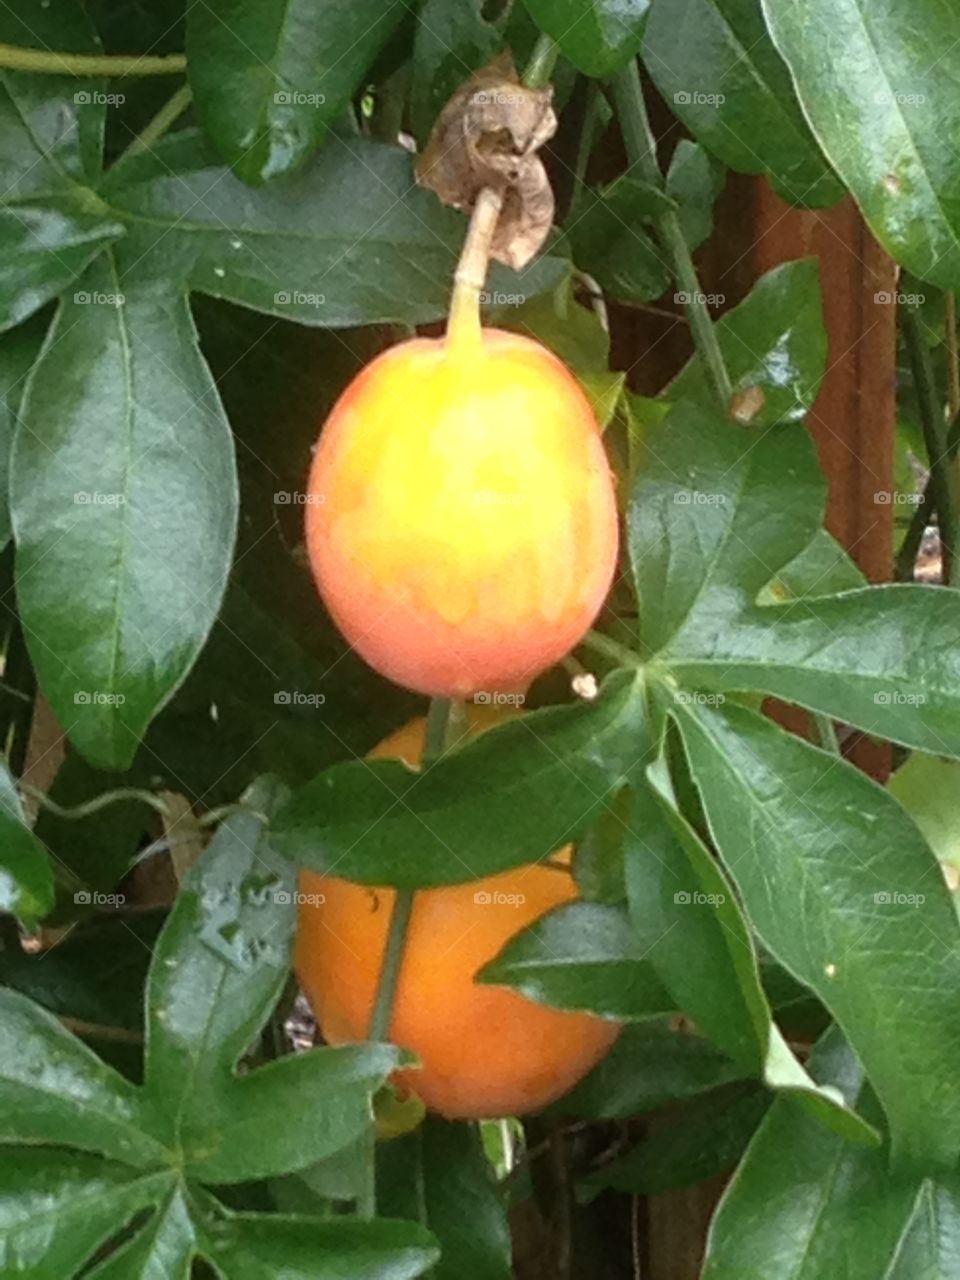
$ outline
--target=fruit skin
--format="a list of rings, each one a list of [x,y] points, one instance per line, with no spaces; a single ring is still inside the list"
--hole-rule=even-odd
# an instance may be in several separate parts
[[[543,865],[531,865],[467,884],[416,893],[393,1012],[389,1038],[418,1054],[424,1066],[397,1077],[420,1096],[428,1108],[450,1118],[489,1118],[533,1112],[564,1094],[606,1054],[620,1031],[619,1025],[585,1014],[557,1011],[535,1003],[510,989],[474,984],[473,975],[499,952],[510,937],[550,908],[577,897],[573,876]],[[319,906],[300,900],[295,969],[327,1041],[336,1044],[365,1040],[373,1007],[394,893],[304,871],[299,884],[302,895],[324,895],[325,901]],[[402,759],[415,766],[422,749],[426,722],[416,719],[378,745],[371,757]],[[468,708],[474,732],[503,718],[488,708]],[[497,901],[497,895],[523,895],[523,903]],[[476,902],[477,895],[490,894],[489,903]]]
[[[324,426],[311,470],[306,515],[307,550],[319,591],[344,636],[369,664],[394,682],[431,696],[461,697],[523,686],[577,645],[603,604],[616,566],[618,533],[613,481],[593,411],[571,372],[545,348],[527,337],[487,328],[475,344],[418,338],[388,349],[361,372],[340,398]]]

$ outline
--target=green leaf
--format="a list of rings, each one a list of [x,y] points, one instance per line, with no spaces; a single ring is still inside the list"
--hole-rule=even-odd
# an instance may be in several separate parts
[[[643,643],[652,654],[661,650],[678,633],[699,635],[701,616],[722,605],[727,615],[738,602],[750,602],[770,579],[809,544],[820,526],[825,486],[809,436],[798,426],[772,428],[761,435],[738,428],[710,410],[682,402],[650,438],[636,442],[637,471],[627,516],[629,548],[639,600]]]
[[[775,579],[770,582],[758,598],[764,604],[782,602],[786,600],[827,595],[867,586],[864,575],[840,544],[825,529],[819,529],[807,547],[779,571]]]
[[[674,206],[672,201],[656,188],[629,176],[623,176],[602,192],[588,192],[577,207],[569,234],[577,265],[592,275],[604,292],[624,301],[644,302],[660,297],[670,284],[673,272],[666,254],[641,228],[639,224]]]
[[[592,77],[608,77],[627,63],[639,50],[650,0],[525,0],[526,7],[541,30],[558,42],[562,52],[579,70]]]
[[[501,19],[492,22],[484,16],[482,0],[426,0],[419,7],[413,53],[413,80],[410,105],[413,130],[422,148],[441,109],[473,72],[489,64],[503,48],[506,8]]]
[[[185,296],[164,289],[125,298],[116,273],[105,265],[90,269],[82,292],[63,303],[29,381],[15,443],[11,479],[12,510],[17,546],[18,603],[40,685],[75,745],[99,768],[123,768],[129,763],[151,718],[184,678],[201,647],[218,610],[232,554],[238,500],[231,435],[213,382],[201,355]]]
[[[87,1154],[55,1148],[18,1148],[15,1159],[0,1160],[0,1254],[8,1274],[36,1280],[75,1276],[100,1243],[117,1234],[136,1212],[161,1198],[174,1179],[172,1171],[133,1176],[130,1169]]]
[[[38,923],[52,908],[54,894],[52,873],[45,849],[26,825],[20,799],[5,760],[0,757],[0,912],[12,913],[30,927]]]
[[[779,194],[791,203],[818,206],[834,204],[844,191],[824,159],[798,105],[787,69],[767,35],[759,0],[654,0],[643,40],[643,57],[647,70],[663,97],[696,139],[737,172],[766,174]]]
[[[434,1116],[428,1116],[421,1130],[421,1148],[426,1222],[441,1244],[441,1258],[433,1273],[436,1280],[510,1280],[514,1273],[511,1263],[511,1239],[503,1193],[497,1186],[493,1169],[485,1154],[479,1129],[476,1125],[450,1122]]]
[[[722,605],[699,613],[697,623],[672,640],[663,655],[680,681],[717,690],[762,692],[832,716],[866,731],[927,752],[960,756],[960,656],[955,641],[960,629],[960,592],[912,584],[875,586],[819,599],[800,599],[786,604],[749,608],[738,614],[728,613]]]
[[[548,1112],[597,1120],[631,1118],[673,1103],[682,1101],[743,1078],[744,1070],[706,1038],[687,1030],[674,1030],[668,1022],[649,1021],[625,1026],[609,1054],[570,1092],[551,1106]]]
[[[680,728],[713,837],[742,897],[745,910],[761,942],[793,975],[816,992],[849,1038],[887,1112],[897,1157],[953,1162],[960,1146],[960,1099],[955,1068],[960,1042],[960,1014],[954,997],[960,978],[957,918],[935,860],[916,828],[890,796],[854,767],[786,733],[767,720],[735,705],[716,707],[675,701],[670,709]]]
[[[346,5],[333,0],[284,0],[279,4],[264,5],[257,0],[191,0],[187,20],[187,51],[190,82],[202,124],[239,177],[254,185],[289,173],[302,164],[349,102],[374,59],[408,11],[405,0],[356,0]]]
[[[658,1195],[716,1177],[735,1166],[771,1104],[768,1095],[760,1089],[741,1083],[731,1097],[708,1096],[694,1101],[679,1115],[657,1125],[653,1132],[627,1152],[596,1172],[577,1181],[577,1198],[582,1203],[588,1203],[605,1190],[611,1189],[633,1195]]]
[[[764,394],[764,406],[751,422],[752,427],[803,420],[816,398],[827,366],[827,336],[823,321],[818,260],[811,257],[785,263],[764,274],[743,301],[719,318],[714,327],[735,391],[758,386]],[[688,398],[706,407],[716,404],[701,357],[696,354],[663,394],[671,400]]]
[[[104,186],[104,196],[129,228],[118,263],[124,289],[174,277],[191,289],[303,324],[336,328],[385,322],[426,323],[446,315],[453,272],[466,228],[465,218],[416,185],[408,152],[350,136],[331,135],[321,152],[294,180],[253,192],[221,166],[195,131],[184,131],[156,146],[151,152],[117,166]],[[567,273],[568,263],[543,256],[520,273],[501,267],[490,272],[489,290],[530,295],[554,286]]]
[[[726,171],[704,148],[687,139],[680,139],[674,152],[666,177],[666,192],[677,207],[680,224],[688,248],[695,250],[709,238],[713,229],[713,206],[722,191],[726,181]]]
[[[142,1166],[164,1162],[166,1155],[163,1146],[143,1132],[144,1111],[138,1091],[67,1030],[53,1016],[21,994],[2,987],[0,1001],[0,1141],[61,1143],[85,1150],[98,1152],[129,1165]]]
[[[107,244],[123,234],[123,227],[88,187],[99,171],[106,103],[104,81],[45,75],[31,75],[6,70],[0,71],[0,171],[4,172],[0,202],[0,330],[18,324],[65,288]],[[94,31],[80,6],[68,0],[41,6],[29,0],[14,0],[0,9],[0,41],[25,48],[99,52]]]
[[[873,232],[887,252],[916,275],[951,289],[960,285],[960,170],[946,141],[960,132],[960,101],[944,88],[960,79],[960,52],[955,45],[953,7],[942,0],[920,0],[908,7],[855,0],[764,0],[763,6],[773,39],[789,66],[805,114],[826,155],[856,199]],[[823,58],[825,41],[844,56]]]
[[[960,1227],[960,1192],[955,1173],[928,1179],[890,1177],[888,1152],[850,1147],[799,1112],[776,1101],[758,1131],[719,1208],[710,1233],[703,1280],[767,1280],[773,1273],[797,1280],[875,1280],[948,1280],[960,1262],[956,1244]],[[852,1104],[861,1088],[861,1070],[833,1029],[819,1043],[810,1061],[814,1072],[840,1086]]]
[[[618,1021],[645,1020],[674,1010],[674,1003],[662,986],[633,933],[624,907],[575,901],[548,912],[512,938],[495,959],[478,971],[477,981],[513,987],[532,1000],[565,1010],[586,1011]]]
[[[304,1167],[347,1145],[370,1125],[370,1098],[399,1060],[399,1051],[387,1044],[323,1049],[283,1058],[255,1071],[235,1074],[236,1061],[256,1038],[288,975],[291,934],[295,911],[291,870],[271,850],[259,810],[271,812],[279,800],[279,788],[265,780],[249,792],[244,802],[252,810],[229,819],[183,881],[174,908],[156,946],[148,984],[149,1028],[145,1069],[146,1092],[170,1125],[169,1140],[183,1150],[190,1173],[203,1181],[225,1183],[250,1180]],[[300,1105],[303,1098],[316,1099],[308,1108]]]
[[[190,1205],[182,1189],[178,1187],[143,1229],[89,1273],[88,1280],[189,1280],[192,1261],[197,1251],[198,1242],[196,1224],[192,1221]]]
[[[210,1227],[206,1252],[225,1280],[306,1280],[410,1280],[425,1273],[437,1261],[439,1252],[432,1235],[416,1224],[377,1219],[367,1221],[343,1219],[320,1222],[314,1217],[248,1214],[234,1214]]]
[[[888,789],[912,817],[940,861],[960,870],[960,763],[914,753],[895,773],[888,784]]]
[[[0,549],[6,546],[12,532],[9,510],[9,467],[15,430],[27,375],[39,352],[47,325],[42,316],[7,332],[0,339]]]
[[[414,888],[461,883],[543,858],[575,837],[593,821],[609,793],[643,754],[642,690],[634,673],[616,672],[605,681],[600,697],[593,703],[547,708],[496,727],[419,773],[396,761],[353,761],[335,766],[295,792],[273,823],[274,843],[297,864],[367,884]]]

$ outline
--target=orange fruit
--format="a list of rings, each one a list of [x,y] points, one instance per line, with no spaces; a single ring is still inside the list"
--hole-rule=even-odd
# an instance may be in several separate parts
[[[500,951],[510,937],[548,910],[578,896],[572,876],[554,867],[535,864],[460,885],[416,892],[392,1014],[390,1040],[417,1053],[423,1068],[400,1073],[397,1080],[417,1093],[428,1108],[450,1118],[484,1118],[517,1115],[537,1110],[564,1094],[606,1054],[620,1031],[617,1024],[586,1014],[559,1011],[540,1005],[509,989],[476,984],[473,975]],[[327,1042],[339,1045],[367,1038],[395,891],[365,887],[332,877],[303,872],[294,967]],[[384,740],[370,756],[419,762],[426,724],[420,718]],[[469,708],[472,731],[480,731],[502,716],[487,708]],[[569,858],[569,849],[555,857]]]
[[[614,486],[594,413],[574,377],[554,355],[530,338],[487,328],[472,342],[416,338],[389,349],[363,370],[340,397],[323,428],[310,474],[306,522],[306,545],[318,589],[345,638],[370,665],[395,682],[428,695],[457,697],[524,686],[577,645],[600,609],[613,578],[618,539]]]

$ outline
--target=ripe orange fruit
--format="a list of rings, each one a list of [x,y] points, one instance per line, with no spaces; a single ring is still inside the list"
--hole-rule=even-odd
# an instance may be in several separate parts
[[[510,937],[552,907],[577,897],[573,878],[559,869],[533,864],[464,885],[417,891],[393,1008],[389,1038],[419,1055],[423,1068],[400,1074],[399,1080],[415,1091],[429,1108],[451,1118],[481,1118],[523,1114],[538,1109],[565,1093],[605,1055],[619,1033],[619,1026],[590,1015],[552,1010],[508,989],[476,984],[473,975],[497,954]],[[300,902],[294,968],[327,1041],[336,1044],[360,1041],[367,1037],[395,891],[371,888],[304,871],[300,885],[302,894],[323,896],[319,904]],[[419,762],[426,724],[420,718],[381,742],[370,756]],[[472,730],[480,731],[502,716],[488,708],[469,708]]]
[[[527,337],[488,328],[473,341],[416,338],[387,350],[359,374],[337,402],[323,429],[310,474],[306,524],[307,549],[319,591],[346,639],[370,665],[395,682],[431,696],[462,696],[523,686],[570,651],[590,626],[609,590],[617,555],[617,516],[612,478],[593,411],[574,377],[552,353]]]

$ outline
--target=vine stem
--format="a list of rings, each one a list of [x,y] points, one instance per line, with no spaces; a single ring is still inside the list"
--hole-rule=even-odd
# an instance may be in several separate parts
[[[381,967],[377,992],[367,1037],[372,1041],[384,1041],[388,1039],[393,1007],[414,899],[414,891],[397,889],[395,893],[388,934]],[[442,755],[447,743],[447,733],[451,717],[452,701],[445,698],[434,698],[428,712],[422,760],[423,767],[427,767]]]
[[[548,35],[541,33],[535,45],[522,77],[522,84],[529,89],[544,89],[551,80],[559,54],[559,45]]]
[[[638,654],[626,646],[606,635],[591,629],[584,637],[581,643],[584,647],[590,648],[604,655],[622,665],[637,666],[641,664],[641,660]]]
[[[933,516],[933,489],[932,480],[928,479],[923,492],[915,509],[897,557],[895,576],[898,582],[909,582],[914,580],[915,564],[925,531]],[[957,413],[950,424],[946,436],[946,449],[949,460],[954,466],[960,444],[960,413]]]
[[[161,56],[81,54],[34,49],[0,43],[0,68],[44,74],[68,75],[79,77],[96,76],[115,77],[181,74],[186,70],[186,57],[182,53]]]
[[[945,585],[951,583],[957,548],[957,506],[953,470],[950,461],[942,409],[937,392],[929,352],[924,343],[915,311],[909,307],[902,307],[900,312],[902,329],[917,391],[921,420],[930,470],[930,491],[937,512],[942,554],[942,579]]]
[[[159,110],[143,129],[131,142],[114,163],[120,163],[155,146],[190,105],[193,98],[192,90],[189,83],[184,83]]]
[[[676,212],[669,210],[658,216],[655,224],[662,244],[672,261],[677,282],[687,296],[692,336],[695,344],[704,361],[711,386],[720,407],[725,414],[733,393],[731,381],[694,265]],[[663,180],[656,154],[656,143],[650,124],[636,60],[632,59],[628,65],[614,77],[612,84],[628,158],[632,166],[636,166],[645,181],[662,189]]]

